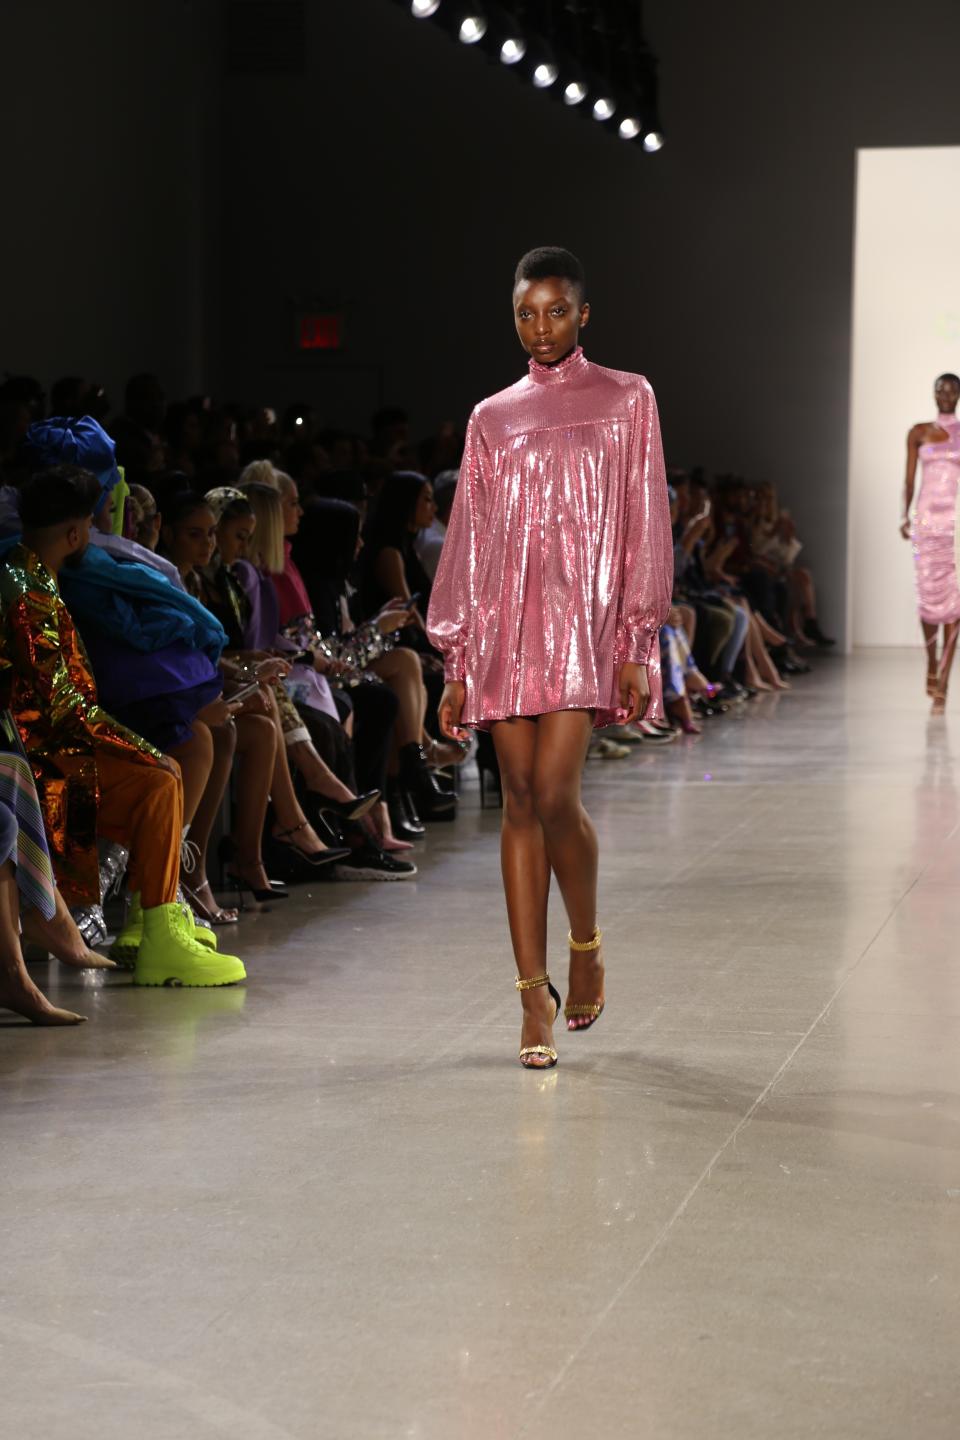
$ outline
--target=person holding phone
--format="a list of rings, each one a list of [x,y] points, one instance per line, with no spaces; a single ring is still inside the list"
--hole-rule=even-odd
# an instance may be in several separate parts
[[[570,1032],[592,1027],[604,1008],[604,971],[597,914],[598,838],[581,802],[581,775],[592,729],[661,712],[659,629],[670,610],[673,574],[671,521],[656,404],[650,384],[641,376],[607,369],[585,359],[578,336],[590,317],[583,266],[567,249],[548,247],[528,252],[517,266],[512,297],[515,329],[530,358],[528,376],[477,406],[469,421],[458,488],[428,610],[427,633],[444,656],[446,682],[439,708],[441,730],[452,739],[464,739],[466,726],[491,729],[503,785],[502,870],[523,1015],[520,1062],[531,1069],[557,1064],[552,1030],[562,1004],[547,971],[547,905],[551,876],[556,875],[569,919],[569,987],[564,1012]]]

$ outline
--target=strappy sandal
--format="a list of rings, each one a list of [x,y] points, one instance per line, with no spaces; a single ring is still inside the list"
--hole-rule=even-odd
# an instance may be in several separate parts
[[[558,1058],[557,1051],[551,1046],[538,1045],[520,1048],[519,1059],[522,1067],[532,1069],[547,1069],[556,1065]],[[529,979],[521,979],[518,974],[515,983],[516,989],[521,992],[541,987],[546,985],[556,1006],[554,1022],[559,1015],[562,1003],[560,995],[551,983],[549,974],[545,974]],[[543,1061],[526,1057],[543,1057]]]
[[[599,1018],[605,1007],[605,1001],[589,1004],[573,1004],[568,1001],[564,1008],[564,1015],[567,1020],[587,1018],[589,1023],[568,1027],[569,1033],[575,1033],[588,1030]],[[572,935],[572,931],[568,931],[568,944],[570,949],[576,952],[586,952],[595,951],[601,946],[602,932],[599,926],[595,926],[593,937],[589,942],[576,942]]]

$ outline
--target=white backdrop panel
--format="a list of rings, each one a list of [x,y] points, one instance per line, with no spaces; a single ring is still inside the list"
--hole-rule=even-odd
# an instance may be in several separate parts
[[[860,149],[857,170],[849,479],[848,631],[857,645],[921,644],[915,603],[911,546],[898,535],[904,469],[906,433],[912,423],[934,418],[933,381],[942,371],[960,372],[960,147]]]

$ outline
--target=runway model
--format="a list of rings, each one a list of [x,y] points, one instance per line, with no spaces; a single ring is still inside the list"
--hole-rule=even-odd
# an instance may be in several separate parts
[[[502,873],[523,1014],[520,1061],[531,1069],[556,1065],[552,1029],[562,1003],[547,974],[547,905],[551,873],[556,875],[569,919],[570,981],[564,1012],[570,1032],[589,1029],[604,1009],[604,970],[596,909],[597,835],[581,803],[581,775],[592,728],[658,713],[661,702],[658,631],[670,608],[672,584],[671,527],[657,410],[651,386],[641,376],[603,368],[587,360],[577,342],[590,314],[582,264],[567,250],[551,247],[530,251],[517,266],[513,295],[515,329],[530,358],[528,376],[478,405],[470,418],[457,491],[431,597],[427,630],[444,655],[446,684],[439,706],[440,728],[451,738],[464,739],[466,726],[491,730],[503,784]]]
[[[960,625],[960,595],[955,554],[955,521],[960,480],[960,422],[955,414],[960,394],[960,378],[950,372],[938,376],[933,390],[938,412],[936,421],[918,423],[908,432],[904,514],[900,533],[913,542],[918,605],[927,653],[927,694],[932,698],[932,714],[944,714],[948,682]],[[918,458],[922,467],[922,480],[912,527],[910,519]],[[938,659],[939,626],[943,626],[943,640]]]

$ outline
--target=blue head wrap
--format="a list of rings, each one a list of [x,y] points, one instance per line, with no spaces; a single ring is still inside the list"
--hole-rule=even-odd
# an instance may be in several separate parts
[[[33,423],[26,432],[27,443],[42,467],[71,463],[83,467],[96,475],[101,487],[101,494],[94,512],[99,512],[111,491],[121,482],[122,477],[115,461],[115,442],[95,419],[89,416],[76,418],[56,417]]]

